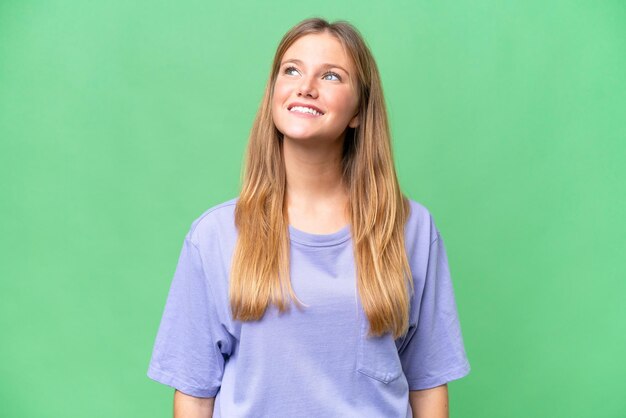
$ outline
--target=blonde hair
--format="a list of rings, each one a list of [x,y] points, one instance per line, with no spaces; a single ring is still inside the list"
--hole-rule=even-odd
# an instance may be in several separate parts
[[[235,223],[238,230],[238,238],[232,260],[229,296],[233,318],[242,321],[253,321],[262,318],[270,302],[282,312],[289,308],[289,300],[302,304],[294,294],[289,275],[289,222],[285,203],[286,177],[282,151],[282,136],[273,122],[271,107],[274,85],[284,52],[300,37],[310,34],[329,33],[339,40],[353,62],[357,72],[359,99],[359,126],[355,128],[348,127],[345,135],[342,162],[342,177],[349,190],[348,215],[352,235],[359,296],[370,325],[370,335],[379,336],[389,331],[397,338],[405,333],[408,326],[410,292],[413,292],[413,281],[405,250],[404,227],[409,215],[409,202],[401,192],[394,167],[386,108],[379,73],[373,56],[356,28],[344,21],[329,22],[320,18],[311,18],[298,23],[285,34],[277,48],[263,98],[250,133],[240,195],[235,208]]]

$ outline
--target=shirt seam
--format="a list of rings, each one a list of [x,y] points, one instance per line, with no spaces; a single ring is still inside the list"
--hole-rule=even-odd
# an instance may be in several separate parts
[[[352,237],[348,236],[341,240],[336,242],[326,243],[316,243],[304,242],[296,238],[294,238],[290,236],[290,241],[294,243],[300,244],[309,247],[332,247],[337,246],[344,243],[350,239]]]
[[[167,378],[175,387],[177,386],[181,388],[191,389],[199,393],[217,393],[220,387],[216,388],[212,386],[206,387],[201,387],[191,384],[177,376],[173,375],[154,365],[149,365],[149,372],[155,372]],[[216,395],[212,395],[209,397],[213,397]]]
[[[407,380],[409,387],[414,387],[416,386],[421,387],[424,385],[430,385],[434,383],[441,382],[445,383],[465,377],[471,371],[471,367],[469,362],[465,361],[465,363],[460,366],[446,372],[433,377],[412,378]],[[408,389],[411,390],[422,390],[420,389]]]
[[[437,235],[435,239],[429,244],[429,245],[431,248],[433,244],[438,240],[439,240],[440,236],[439,231],[437,231]]]
[[[230,200],[219,204],[209,209],[198,218],[197,219],[194,223],[194,224],[189,233],[190,237],[190,241],[192,239],[191,237],[203,219],[215,211],[224,207],[237,205],[235,199],[238,199],[234,198]]]
[[[218,304],[215,291],[213,288],[211,281],[207,275],[204,267],[203,256],[202,251],[190,238],[186,240],[196,249],[198,256],[200,260],[200,267],[203,278],[208,290],[212,305],[213,305],[219,319],[219,312],[217,312],[217,308]],[[232,348],[232,344],[230,338],[226,338],[225,340],[228,344],[227,351],[231,352]],[[227,337],[231,337],[228,334]],[[221,356],[221,350],[220,353]]]

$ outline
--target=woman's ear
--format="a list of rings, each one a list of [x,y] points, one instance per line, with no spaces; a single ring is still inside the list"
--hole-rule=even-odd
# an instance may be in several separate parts
[[[357,113],[350,121],[348,125],[351,128],[355,128],[359,126],[359,114]]]

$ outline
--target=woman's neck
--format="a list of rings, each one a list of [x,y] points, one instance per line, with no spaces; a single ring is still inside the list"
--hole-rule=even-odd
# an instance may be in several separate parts
[[[286,173],[286,195],[290,224],[305,230],[333,231],[343,226],[348,222],[346,210],[349,195],[348,190],[343,181],[341,160],[342,156],[343,145],[341,141],[336,141],[324,147],[317,145],[313,146],[299,142],[288,140],[283,142],[283,155]]]

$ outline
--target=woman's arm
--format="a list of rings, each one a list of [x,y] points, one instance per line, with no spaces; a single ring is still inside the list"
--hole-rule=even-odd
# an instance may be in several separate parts
[[[448,393],[447,384],[428,389],[412,391],[409,392],[409,400],[414,418],[449,418]]]
[[[201,398],[188,395],[176,390],[174,396],[174,418],[213,418],[214,398]]]

